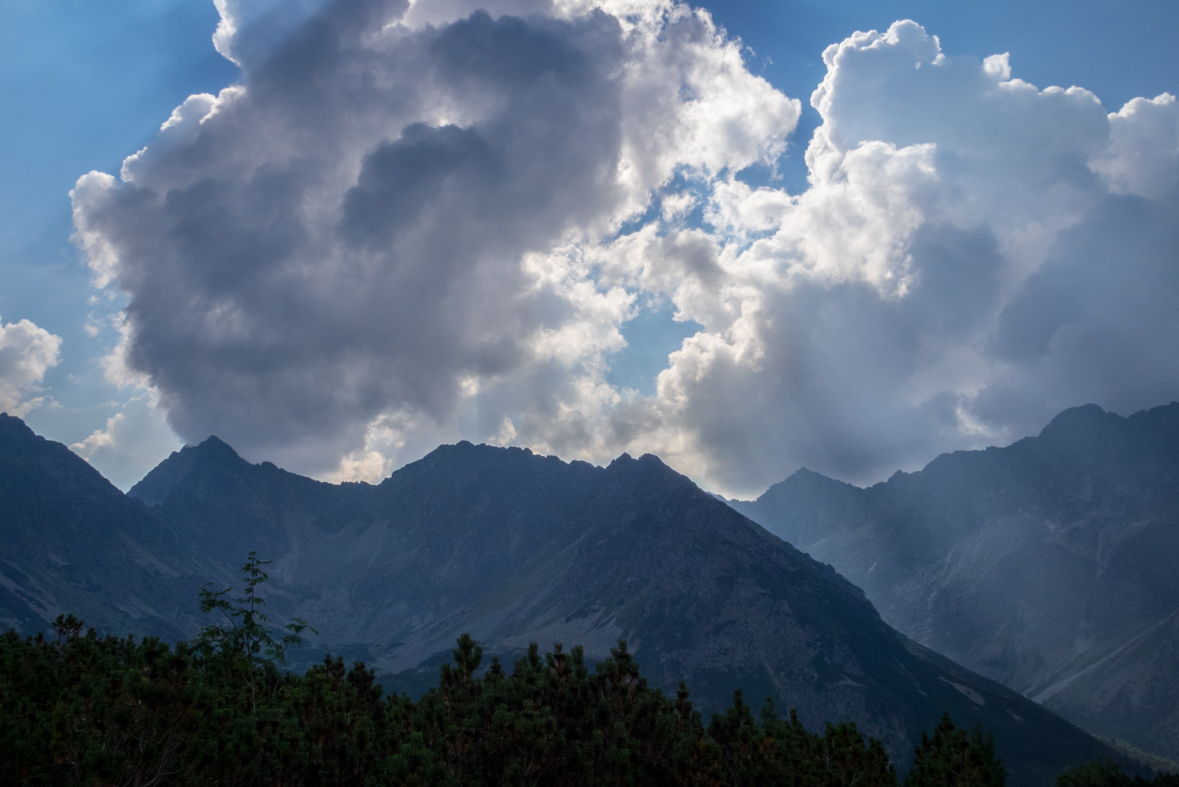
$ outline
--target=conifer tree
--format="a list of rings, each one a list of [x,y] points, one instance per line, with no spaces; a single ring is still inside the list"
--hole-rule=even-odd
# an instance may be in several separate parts
[[[932,737],[923,732],[920,745],[915,748],[913,766],[904,782],[904,787],[1005,787],[1006,771],[1000,759],[996,759],[992,737],[979,727],[969,731],[955,727],[948,714],[944,714]]]

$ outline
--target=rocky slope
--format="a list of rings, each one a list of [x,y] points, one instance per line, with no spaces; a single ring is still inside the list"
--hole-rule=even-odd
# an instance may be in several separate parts
[[[754,502],[733,502],[736,508],[817,559],[828,562],[863,589],[889,623],[925,645],[1044,704],[1091,731],[1130,742],[1145,750],[1179,759],[1179,529],[1179,402],[1123,418],[1092,405],[1063,412],[1038,435],[1008,447],[942,455],[917,474],[898,473],[886,482],[863,490],[802,469]]]

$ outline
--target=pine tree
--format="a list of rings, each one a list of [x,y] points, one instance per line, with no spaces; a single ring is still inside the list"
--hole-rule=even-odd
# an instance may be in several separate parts
[[[931,739],[926,733],[922,733],[921,744],[915,748],[913,767],[904,782],[904,787],[1005,787],[1006,773],[1001,760],[996,759],[992,737],[979,727],[969,731],[955,727],[948,714],[944,714]]]

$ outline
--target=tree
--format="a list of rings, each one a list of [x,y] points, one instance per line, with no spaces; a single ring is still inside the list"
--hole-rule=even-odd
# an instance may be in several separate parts
[[[1118,765],[1108,761],[1099,760],[1075,767],[1057,777],[1056,787],[1129,787],[1134,782],[1130,777],[1122,773]]]
[[[948,714],[944,714],[931,739],[926,733],[922,733],[921,744],[915,748],[913,767],[904,782],[904,787],[1005,787],[1006,772],[1001,760],[996,758],[992,736],[983,733],[981,726],[969,731],[955,727]]]
[[[251,693],[251,711],[256,709],[256,677],[259,672],[276,663],[286,665],[285,653],[290,646],[302,644],[304,640],[301,635],[304,630],[317,631],[300,618],[293,618],[283,627],[288,633],[276,640],[269,626],[270,618],[264,611],[265,599],[258,594],[258,587],[270,578],[261,567],[272,562],[260,560],[253,550],[241,570],[245,586],[242,597],[231,600],[225,597],[234,590],[232,586],[221,590],[213,590],[208,582],[199,591],[201,612],[208,613],[219,610],[227,623],[206,625],[201,630],[193,645],[209,660],[215,656],[226,661],[236,670],[244,674]]]

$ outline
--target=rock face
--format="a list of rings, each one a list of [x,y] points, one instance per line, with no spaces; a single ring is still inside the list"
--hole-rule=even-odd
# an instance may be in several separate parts
[[[1179,488],[1179,402],[1123,418],[1091,405],[1063,412],[1038,435],[1004,448],[941,455],[920,472],[895,475],[886,482],[863,490],[802,469],[752,502],[733,502],[734,507],[817,559],[828,562],[863,589],[889,623],[928,647],[1029,696],[1092,732],[1129,741],[1142,749],[1179,759]]]
[[[620,458],[605,468],[468,443],[443,447],[378,484],[328,485],[245,460],[214,438],[170,457],[133,489],[128,500],[109,490],[124,507],[129,533],[153,526],[168,539],[157,548],[175,556],[171,569],[191,586],[191,609],[199,574],[223,583],[251,549],[272,560],[268,609],[275,618],[300,615],[321,631],[307,658],[325,650],[366,660],[396,686],[432,678],[460,632],[470,632],[492,653],[511,659],[531,642],[582,644],[591,660],[625,637],[651,682],[672,690],[684,679],[705,711],[725,706],[738,686],[753,704],[772,696],[780,709],[796,707],[812,728],[827,720],[854,719],[862,730],[881,739],[899,764],[907,763],[914,743],[947,710],[959,725],[992,729],[1015,785],[1043,783],[1065,766],[1112,754],[1099,742],[1024,697],[936,655],[888,627],[858,588],[704,492],[652,456]],[[200,622],[178,616],[169,625],[192,632]],[[116,542],[124,536],[117,521],[108,528]],[[159,572],[141,581],[149,590]],[[90,571],[79,561],[73,575]]]

